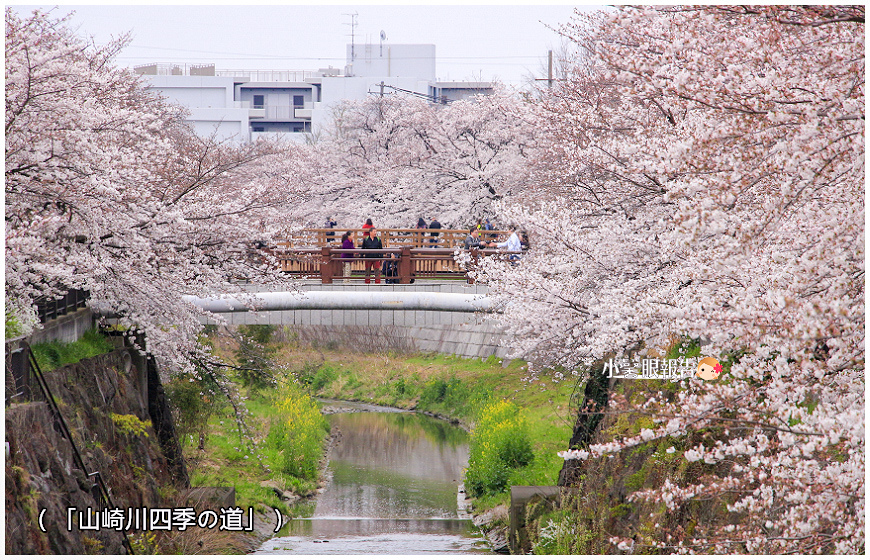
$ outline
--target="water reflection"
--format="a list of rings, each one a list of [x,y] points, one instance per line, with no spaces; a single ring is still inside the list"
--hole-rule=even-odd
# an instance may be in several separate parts
[[[333,427],[341,432],[341,439],[330,454],[330,468],[332,479],[326,491],[318,500],[314,517],[350,517],[401,518],[456,517],[456,490],[467,462],[468,446],[465,432],[448,424],[420,415],[361,412],[353,414],[339,414],[332,417]],[[438,423],[446,425],[441,437],[431,426]]]
[[[474,553],[487,552],[482,542],[473,534],[473,525],[457,514],[457,487],[467,464],[468,450],[467,433],[445,422],[417,414],[405,413],[361,412],[328,416],[341,437],[330,453],[329,483],[319,498],[311,519],[297,519],[290,522],[290,536],[269,540],[257,553],[332,554],[377,553],[397,554]]]

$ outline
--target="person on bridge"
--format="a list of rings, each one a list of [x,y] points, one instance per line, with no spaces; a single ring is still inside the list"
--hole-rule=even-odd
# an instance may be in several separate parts
[[[333,221],[331,217],[327,217],[324,228],[327,229],[332,229],[337,226],[337,222]],[[328,243],[332,243],[334,239],[335,234],[334,230],[326,233],[326,239]]]
[[[488,232],[493,231],[493,227],[491,223],[489,218],[486,218],[483,227],[484,230]],[[489,234],[484,237],[485,240],[488,236],[488,238],[492,238],[496,236]]]
[[[362,227],[364,235],[366,234],[368,230],[374,228],[373,223],[371,218],[367,218],[369,219],[366,219],[365,223]]]
[[[516,227],[512,226],[510,229],[510,236],[505,242],[490,244],[493,246],[500,248],[507,249],[507,251],[513,253],[509,257],[510,260],[514,261],[520,258],[519,254],[522,250],[521,240],[517,234]]]
[[[362,255],[365,259],[365,283],[370,283],[370,273],[374,268],[375,276],[375,283],[380,283],[381,274],[380,259],[384,256],[380,253],[363,253]],[[375,227],[368,228],[368,236],[364,238],[361,249],[383,249],[383,245],[380,238],[377,236]]]
[[[429,230],[437,230],[442,228],[441,223],[437,219],[433,217],[429,225]],[[434,231],[431,234],[431,240],[432,244],[431,247],[436,248],[438,245],[437,239],[440,232]]]
[[[352,260],[354,257],[354,252],[345,252],[341,254],[343,271],[343,283],[351,283],[352,265]],[[352,232],[349,231],[342,235],[342,249],[354,249],[355,247],[352,238]]]
[[[418,231],[415,236],[415,247],[423,247],[423,231]],[[418,220],[416,227],[417,230],[424,230],[428,228],[426,221],[421,216]]]
[[[479,231],[476,227],[470,228],[469,234],[466,238],[464,243],[464,247],[466,250],[475,249],[479,249],[482,244],[479,235]],[[483,244],[484,248],[486,245],[484,242]]]

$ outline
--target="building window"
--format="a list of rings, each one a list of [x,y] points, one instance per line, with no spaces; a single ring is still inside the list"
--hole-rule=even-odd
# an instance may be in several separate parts
[[[254,95],[253,98],[253,108],[258,109],[262,109],[264,106],[264,95]]]
[[[293,98],[293,104],[294,108],[302,108],[304,105],[304,96],[300,95],[294,95]]]
[[[252,131],[255,132],[264,132],[265,130],[264,126],[252,126]]]

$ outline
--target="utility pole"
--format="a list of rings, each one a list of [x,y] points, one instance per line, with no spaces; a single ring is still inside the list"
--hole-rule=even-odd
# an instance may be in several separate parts
[[[559,80],[556,78],[554,78],[553,69],[553,51],[549,49],[548,54],[548,63],[547,78],[534,78],[534,81],[546,81],[549,89],[552,89],[553,82]]]
[[[549,49],[548,54],[548,88],[552,89],[553,81],[553,51]]]
[[[380,97],[383,98],[384,94],[385,81],[381,81],[379,85],[380,89]]]

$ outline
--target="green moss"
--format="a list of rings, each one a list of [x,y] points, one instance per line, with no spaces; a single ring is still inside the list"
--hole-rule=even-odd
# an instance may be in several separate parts
[[[628,476],[624,479],[624,483],[626,490],[633,492],[638,490],[643,487],[646,480],[647,475],[646,468],[644,468]]]
[[[86,554],[90,555],[99,554],[102,550],[104,546],[102,542],[98,539],[94,538],[84,535],[82,538],[82,543],[85,548]]]

